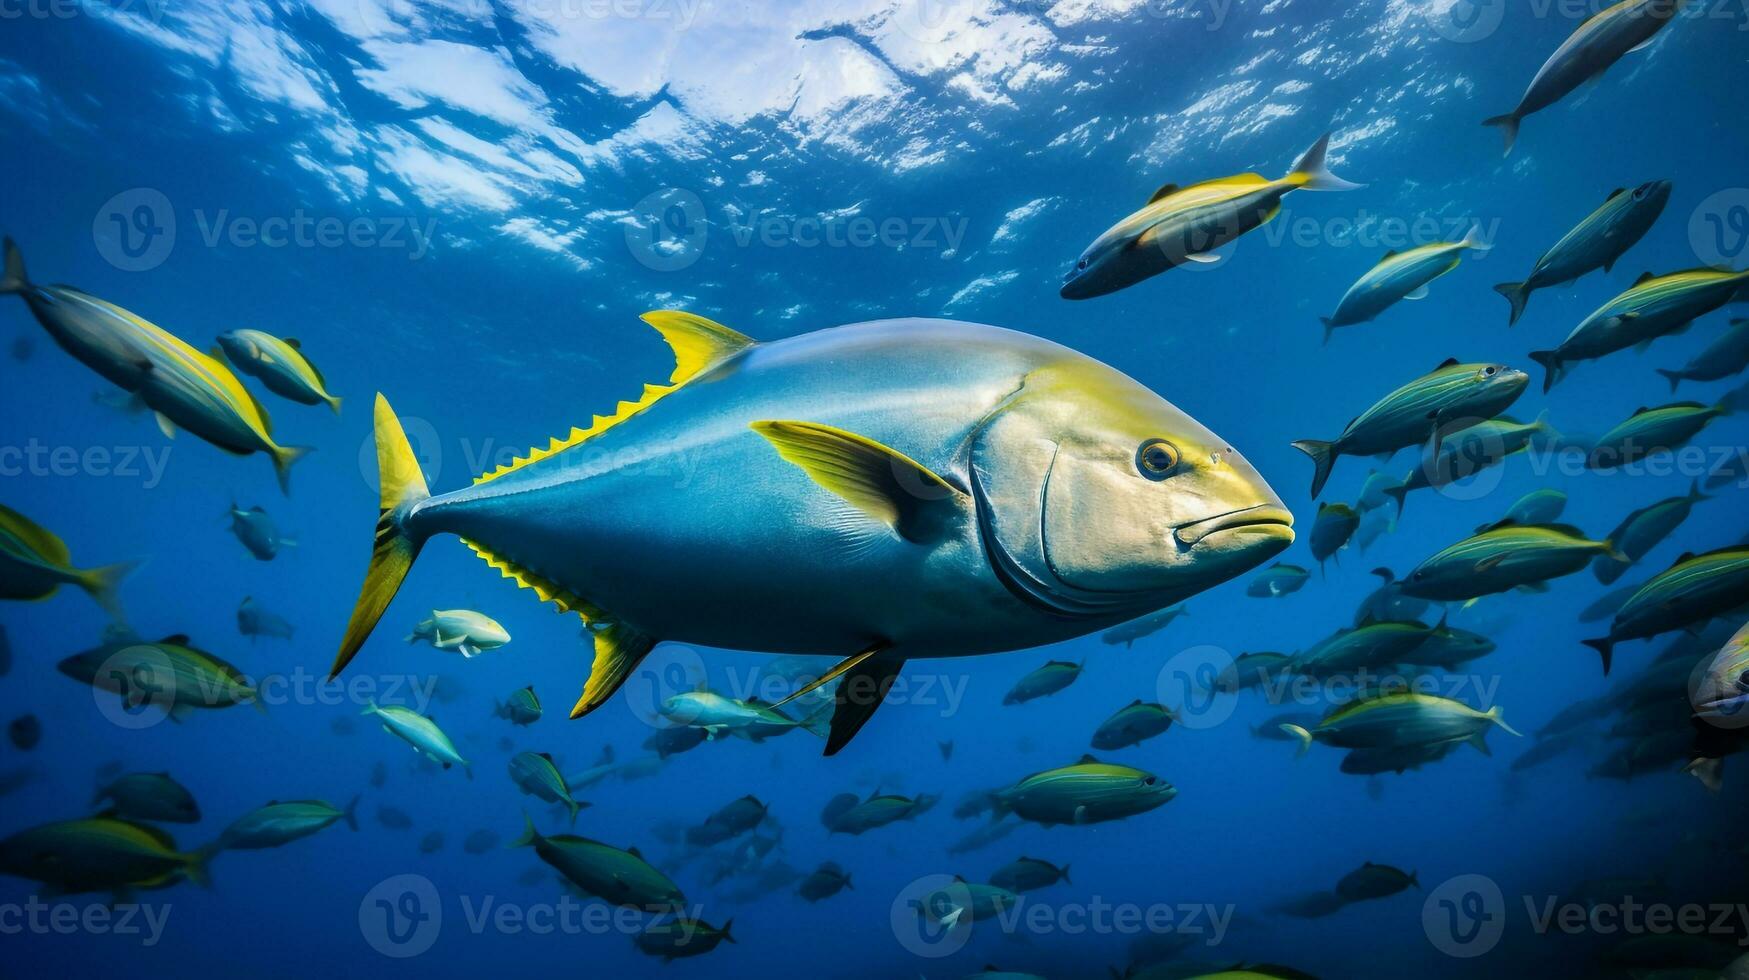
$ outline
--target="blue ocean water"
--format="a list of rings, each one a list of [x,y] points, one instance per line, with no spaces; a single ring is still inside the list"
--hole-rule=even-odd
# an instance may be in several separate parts
[[[1720,418],[1668,465],[1604,475],[1545,451],[1513,458],[1461,491],[1412,493],[1400,524],[1317,567],[1309,555],[1311,465],[1290,442],[1330,438],[1381,396],[1450,358],[1522,367],[1535,381],[1511,412],[1584,443],[1643,406],[1721,398],[1742,379],[1684,384],[1675,400],[1653,367],[1681,367],[1744,308],[1710,313],[1683,335],[1582,365],[1546,396],[1528,352],[1548,348],[1643,272],[1744,264],[1749,205],[1740,96],[1749,77],[1749,12],[1733,1],[1699,2],[1592,86],[1527,119],[1511,156],[1480,120],[1510,110],[1543,61],[1596,9],[1586,4],[1167,0],[564,4],[408,0],[0,3],[0,220],[37,282],[69,282],[204,348],[240,326],[297,338],[345,404],[339,417],[257,391],[283,443],[314,446],[283,497],[264,458],[231,456],[119,405],[123,394],[53,345],[21,302],[0,312],[0,502],[60,535],[81,567],[143,559],[119,595],[141,637],[181,634],[262,682],[265,703],[134,727],[54,665],[101,640],[109,620],[77,590],[0,608],[11,651],[0,715],[41,719],[41,744],[4,747],[0,771],[29,777],[0,800],[0,833],[88,815],[100,771],[168,771],[198,798],[204,820],[167,830],[192,849],[267,800],[361,798],[357,833],[340,824],[277,849],[219,854],[210,889],[186,883],[118,898],[134,929],[92,923],[109,896],[48,897],[30,880],[0,878],[5,974],[72,968],[82,975],[457,976],[500,971],[638,975],[658,969],[619,921],[604,924],[513,840],[527,811],[544,834],[566,830],[562,813],[521,793],[505,773],[515,751],[550,752],[566,774],[643,757],[656,702],[690,685],[695,661],[723,693],[757,694],[766,657],[662,646],[623,693],[587,719],[564,717],[590,666],[580,628],[446,538],[428,547],[373,640],[338,684],[322,683],[361,578],[376,499],[369,399],[383,391],[406,421],[433,491],[450,490],[668,378],[672,356],[636,315],[685,308],[767,341],[866,319],[925,315],[1007,326],[1065,344],[1137,378],[1243,451],[1298,517],[1299,541],[1279,559],[1313,569],[1306,587],[1279,600],[1247,597],[1244,576],[1189,599],[1187,615],[1126,649],[1093,635],[1027,652],[910,664],[906,691],[834,758],[811,733],[704,743],[637,780],[617,773],[584,790],[578,834],[641,851],[737,942],[662,969],[669,976],[964,977],[987,965],[1049,977],[1097,977],[1139,963],[1136,944],[1173,947],[1187,974],[1268,962],[1324,977],[1628,975],[1619,944],[1646,935],[1602,915],[1571,929],[1537,926],[1547,907],[1617,903],[1612,890],[1667,909],[1705,906],[1708,924],[1685,937],[1743,953],[1743,785],[1729,762],[1717,795],[1670,763],[1625,780],[1588,775],[1624,744],[1606,707],[1575,750],[1515,774],[1510,764],[1561,709],[1623,689],[1671,640],[1624,643],[1606,679],[1577,616],[1607,590],[1588,572],[1449,612],[1499,649],[1438,682],[1515,727],[1418,770],[1369,779],[1338,772],[1339,752],[1254,735],[1279,711],[1329,708],[1203,694],[1209,668],[1247,651],[1302,651],[1352,620],[1381,566],[1401,574],[1541,487],[1569,494],[1564,520],[1600,539],[1632,510],[1679,493],[1749,445],[1743,416]],[[1249,171],[1276,178],[1327,131],[1331,169],[1364,189],[1289,195],[1281,214],[1209,263],[1172,270],[1105,298],[1069,303],[1057,291],[1082,248],[1159,188]],[[1100,720],[1137,697],[1180,709],[1183,720],[1159,738],[1099,757],[1152,771],[1179,790],[1166,806],[1115,823],[1018,830],[967,854],[949,848],[990,818],[952,815],[962,798],[1080,758]],[[1516,279],[1615,188],[1673,180],[1665,214],[1611,271],[1538,292],[1515,328],[1492,284]],[[1326,347],[1318,320],[1386,251],[1459,238],[1474,227],[1492,246],[1370,324],[1340,329]],[[944,932],[921,924],[907,903],[943,875],[979,882],[1021,854],[1072,867],[1072,881],[1027,894],[1017,917]],[[769,805],[777,850],[718,879],[721,856],[691,856],[674,835],[746,793]],[[1677,558],[1744,539],[1744,482],[1730,480],[1621,581],[1639,583]],[[473,775],[428,767],[360,711],[372,697],[425,709],[455,740]],[[1415,871],[1421,887],[1308,920],[1276,911],[1370,861]],[[479,608],[507,627],[512,643],[469,660],[398,639],[435,608]],[[837,793],[940,796],[926,813],[857,837],[827,834],[819,813]],[[262,506],[297,544],[260,563],[229,532],[229,506]],[[1068,690],[1021,706],[1001,703],[1015,680],[1051,659],[1086,664]],[[1409,473],[1412,449],[1387,464],[1344,457],[1321,500],[1355,502],[1370,469]],[[812,905],[783,877],[831,860],[852,874],[853,889]],[[249,595],[296,626],[290,641],[239,636],[234,610]],[[532,683],[547,713],[526,729],[492,716],[495,702]],[[1633,967],[1693,965],[1662,946]],[[481,828],[501,839],[481,855],[461,848]],[[410,814],[412,829],[385,828],[382,806]]]

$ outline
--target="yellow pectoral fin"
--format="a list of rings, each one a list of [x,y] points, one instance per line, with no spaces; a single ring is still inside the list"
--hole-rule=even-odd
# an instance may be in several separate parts
[[[857,434],[819,423],[785,420],[764,420],[751,423],[751,428],[772,443],[781,457],[804,471],[813,481],[871,517],[889,525],[909,541],[924,541],[940,536],[947,520],[959,511],[959,500],[964,494],[928,468],[900,452]]]

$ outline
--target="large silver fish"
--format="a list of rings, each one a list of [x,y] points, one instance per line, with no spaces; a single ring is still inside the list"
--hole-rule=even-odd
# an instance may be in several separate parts
[[[1117,370],[1053,343],[991,326],[915,319],[856,324],[763,344],[696,315],[663,311],[644,316],[676,352],[677,365],[668,385],[646,387],[642,397],[456,492],[430,497],[400,425],[380,395],[375,409],[382,506],[369,571],[333,669],[341,671],[368,637],[427,538],[455,533],[500,572],[586,620],[595,638],[595,663],[574,718],[604,704],[659,639],[767,653],[835,654],[847,659],[795,696],[842,677],[826,753],[837,752],[874,712],[906,658],[999,653],[1083,635],[1166,606],[1254,568],[1292,543],[1291,514],[1243,456],[1177,408]]]
[[[1523,281],[1502,283],[1494,287],[1511,305],[1509,325],[1515,324],[1522,315],[1532,292],[1540,288],[1569,283],[1598,268],[1608,272],[1622,255],[1643,237],[1661,214],[1668,201],[1672,186],[1669,180],[1659,180],[1640,185],[1631,191],[1619,187],[1596,209],[1539,258],[1529,275]]]
[[[1512,151],[1523,118],[1554,104],[1587,82],[1593,81],[1624,55],[1647,46],[1662,27],[1673,18],[1683,4],[1683,0],[1623,0],[1588,19],[1552,54],[1535,76],[1513,112],[1486,119],[1482,125],[1503,127],[1506,154]]]

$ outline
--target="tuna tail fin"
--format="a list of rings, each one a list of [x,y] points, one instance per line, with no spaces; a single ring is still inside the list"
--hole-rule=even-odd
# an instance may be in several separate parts
[[[1313,739],[1311,733],[1306,729],[1300,726],[1292,724],[1283,724],[1279,726],[1280,730],[1297,740],[1299,744],[1296,753],[1296,758],[1304,756],[1310,749]]]
[[[1612,664],[1614,641],[1608,637],[1581,641],[1587,646],[1597,651],[1601,655],[1602,667],[1604,676],[1608,675]]]
[[[121,579],[138,566],[139,562],[130,561],[83,571],[80,575],[79,584],[117,623],[126,622],[116,592]]]
[[[1509,318],[1509,327],[1515,325],[1522,315],[1527,305],[1531,290],[1527,286],[1527,282],[1508,282],[1495,285],[1494,290],[1507,299],[1511,307]]]
[[[1340,191],[1358,189],[1366,185],[1353,183],[1336,176],[1327,168],[1326,161],[1330,134],[1326,133],[1297,160],[1289,176],[1297,181],[1302,189],[1318,191]]]
[[[1073,884],[1069,875],[1070,865],[1064,864],[1059,870],[1059,877],[1062,882],[1068,884]]]
[[[738,944],[738,941],[732,936],[731,931],[733,918],[724,921],[724,924],[720,931],[722,939],[732,944]]]
[[[372,553],[362,588],[329,676],[337,676],[357,653],[392,600],[418,554],[424,539],[408,533],[404,521],[413,506],[431,496],[404,430],[384,397],[378,394],[375,405],[375,431],[380,483],[380,508]]]
[[[342,397],[329,395],[324,399],[336,416],[341,415]]]
[[[30,286],[21,253],[11,238],[7,237],[4,241],[4,273],[0,277],[0,295],[20,293]]]
[[[1548,392],[1556,382],[1560,380],[1564,373],[1563,367],[1557,350],[1544,350],[1540,351],[1532,351],[1529,356],[1545,368],[1546,373],[1543,391]]]
[[[1509,114],[1492,117],[1483,121],[1483,126],[1502,126],[1504,138],[1504,155],[1510,155],[1516,141],[1521,120],[1520,116],[1514,112]]]
[[[583,807],[587,804],[572,799],[565,802],[569,812],[569,817],[570,825],[574,827],[578,815]]]
[[[315,447],[293,446],[291,447],[277,447],[271,450],[271,457],[282,492],[289,497],[290,491],[290,467],[312,451]]]
[[[1324,329],[1322,345],[1327,346],[1333,335],[1335,328],[1330,317],[1319,317]]]
[[[1316,440],[1300,440],[1292,443],[1293,447],[1308,455],[1314,462],[1315,470],[1310,493],[1314,499],[1320,495],[1329,477],[1336,458],[1335,443]]]
[[[521,836],[506,846],[511,848],[532,846],[542,839],[528,815],[524,810],[525,828]]]
[[[1487,240],[1480,221],[1471,227],[1459,244],[1473,251],[1484,252],[1492,250],[1493,244]]]
[[[357,832],[359,828],[356,811],[361,798],[360,795],[355,794],[347,804],[342,813],[342,817],[350,830]]]
[[[1676,392],[1680,383],[1684,378],[1684,374],[1682,370],[1678,369],[1674,370],[1670,369],[1656,369],[1656,373],[1662,376],[1669,382],[1672,395]]]
[[[211,858],[222,850],[222,842],[216,841],[187,854],[187,862],[184,866],[183,873],[187,879],[203,888],[211,888],[212,884],[208,868]]]

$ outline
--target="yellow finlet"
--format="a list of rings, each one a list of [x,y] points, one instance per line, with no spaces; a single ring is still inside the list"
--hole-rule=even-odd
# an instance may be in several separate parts
[[[475,484],[485,483],[579,444],[636,415],[714,365],[756,343],[751,338],[703,317],[681,311],[651,311],[641,318],[659,332],[676,355],[676,366],[667,385],[646,384],[637,401],[620,401],[613,416],[595,416],[588,429],[573,427],[565,437],[554,437],[546,448],[534,447],[528,454],[475,478]]]

